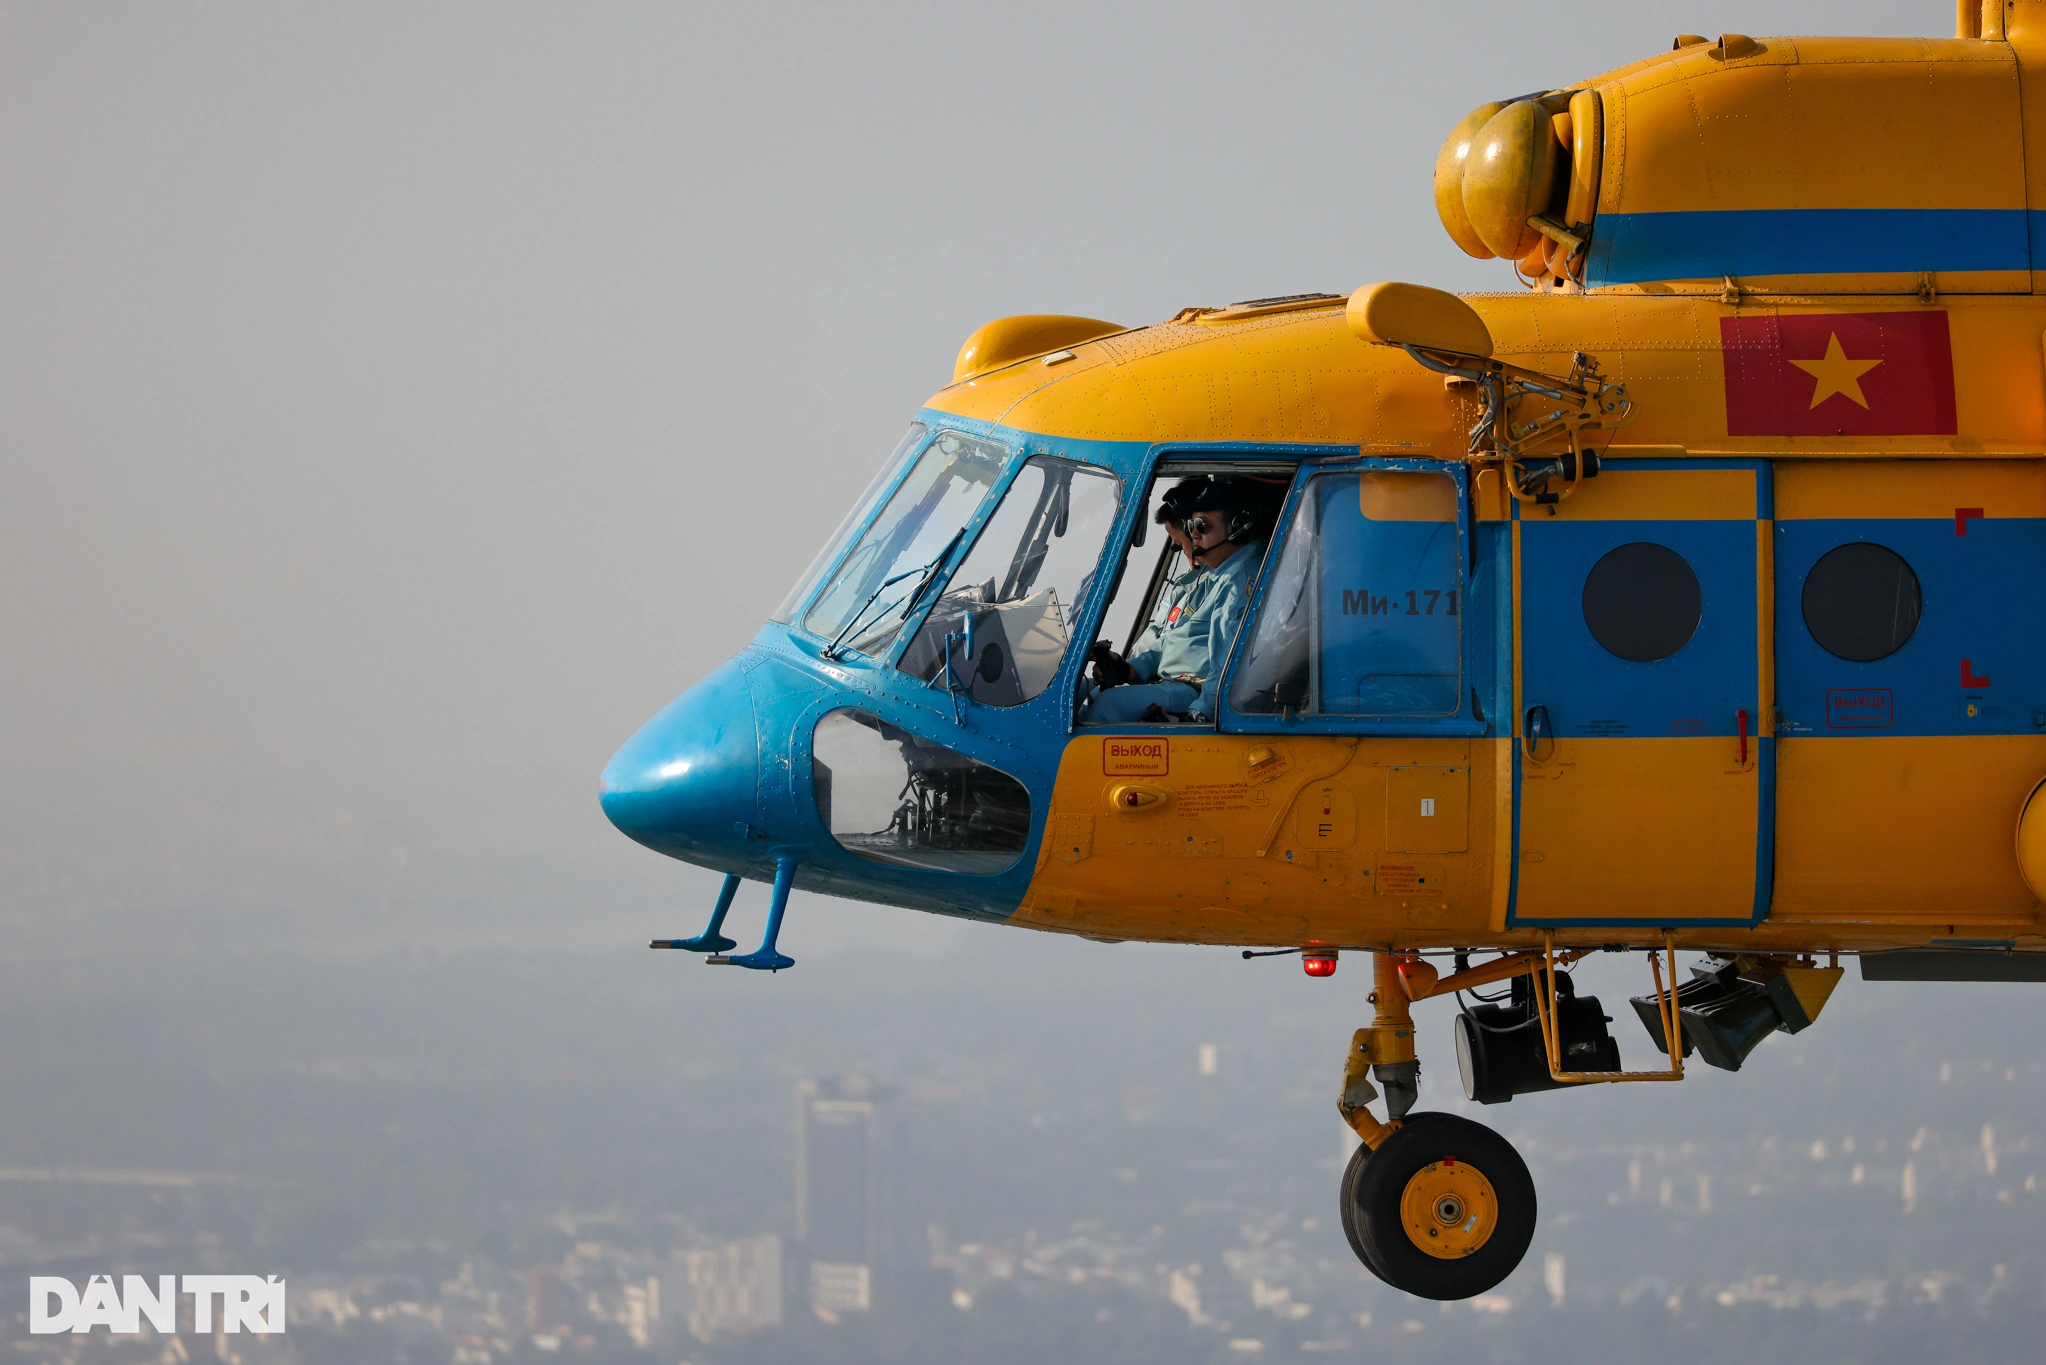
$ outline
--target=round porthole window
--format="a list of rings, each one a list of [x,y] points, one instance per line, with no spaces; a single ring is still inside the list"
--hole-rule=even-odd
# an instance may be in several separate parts
[[[1922,611],[1921,584],[1909,564],[1894,551],[1874,543],[1858,542],[1839,546],[1820,558],[1805,579],[1801,607],[1807,628],[1820,646],[1839,658],[1857,663],[1884,659],[1903,647],[1914,633]]]
[[[1649,664],[1669,657],[1682,648],[1694,635],[1702,614],[1702,594],[1698,578],[1685,558],[1664,545],[1637,541],[1611,550],[1596,563],[1586,578],[1581,607],[1588,630],[1602,647],[1622,659]]]

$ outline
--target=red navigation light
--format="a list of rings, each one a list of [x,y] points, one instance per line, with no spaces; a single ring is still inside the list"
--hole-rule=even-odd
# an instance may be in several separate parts
[[[1335,950],[1326,951],[1306,952],[1302,954],[1302,963],[1305,973],[1311,977],[1328,977],[1335,974],[1338,958]]]

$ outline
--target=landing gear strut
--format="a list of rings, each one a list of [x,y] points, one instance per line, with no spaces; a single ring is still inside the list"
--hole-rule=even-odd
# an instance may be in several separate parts
[[[1376,954],[1373,1024],[1353,1035],[1339,1111],[1363,1141],[1343,1173],[1339,1217],[1354,1254],[1380,1279],[1411,1294],[1440,1300],[1468,1298],[1492,1288],[1515,1269],[1531,1244],[1538,1209],[1535,1186],[1524,1162],[1505,1139],[1482,1125],[1450,1114],[1410,1111],[1419,1091],[1408,994],[1392,954]],[[1367,1108],[1378,1092],[1365,1075],[1366,1067],[1384,1087],[1391,1123],[1380,1123]]]

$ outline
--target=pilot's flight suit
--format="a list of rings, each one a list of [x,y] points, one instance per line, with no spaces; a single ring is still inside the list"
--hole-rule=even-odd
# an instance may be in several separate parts
[[[1153,703],[1168,712],[1210,717],[1215,714],[1219,674],[1248,606],[1249,582],[1262,557],[1261,542],[1243,543],[1219,568],[1196,568],[1172,581],[1167,591],[1177,597],[1162,620],[1155,618],[1139,638],[1128,662],[1141,682],[1100,690],[1091,700],[1082,719],[1096,724],[1137,722]]]

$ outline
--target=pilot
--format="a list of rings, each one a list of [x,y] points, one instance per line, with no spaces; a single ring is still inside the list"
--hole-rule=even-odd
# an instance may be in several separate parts
[[[1163,494],[1153,516],[1154,521],[1163,527],[1176,553],[1185,561],[1179,572],[1166,578],[1161,585],[1141,639],[1161,631],[1175,619],[1172,614],[1201,570],[1194,562],[1195,553],[1183,523],[1186,512],[1181,503],[1207,486],[1210,477],[1203,475],[1182,479]],[[1113,656],[1104,640],[1090,656],[1094,683],[1085,689],[1088,700],[1103,687],[1115,685],[1127,676],[1120,662],[1106,662],[1103,656]]]
[[[1201,720],[1215,715],[1217,677],[1247,609],[1250,579],[1260,560],[1252,517],[1237,490],[1227,481],[1207,478],[1194,487],[1176,486],[1161,509],[1169,531],[1188,548],[1193,568],[1167,585],[1166,598],[1171,604],[1162,617],[1154,616],[1127,659],[1106,648],[1094,656],[1094,676],[1100,689],[1089,701],[1081,719],[1094,723],[1125,723],[1185,714]]]
[[[1183,503],[1206,488],[1211,479],[1204,475],[1182,479],[1163,494],[1152,519],[1163,528],[1185,565],[1180,572],[1166,579],[1147,623],[1147,630],[1162,630],[1186,590],[1192,583],[1199,570],[1194,561],[1195,552],[1183,522],[1188,513]],[[1095,664],[1096,681],[1100,683],[1103,670],[1096,655]]]

